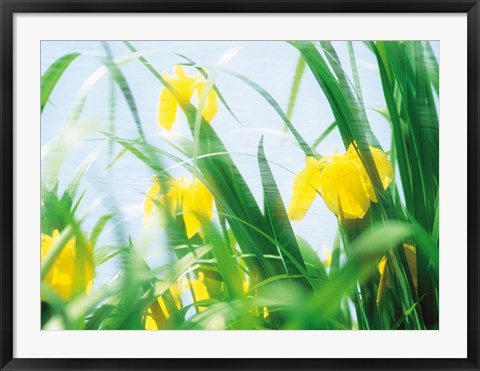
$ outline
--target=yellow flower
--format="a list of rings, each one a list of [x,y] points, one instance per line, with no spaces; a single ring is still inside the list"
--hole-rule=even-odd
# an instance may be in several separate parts
[[[205,276],[203,272],[199,272],[196,279],[192,279],[182,278],[178,279],[177,283],[169,287],[169,290],[175,302],[175,305],[178,310],[182,308],[182,304],[181,297],[187,289],[191,288],[194,298],[194,302],[198,302],[204,300],[209,299],[210,297],[205,281]],[[161,295],[153,305],[148,308],[145,318],[145,330],[159,330],[168,318],[169,319],[171,315],[168,310],[162,296]],[[197,311],[201,312],[207,309],[207,307],[199,306]]]
[[[290,219],[298,221],[302,219],[312,203],[317,193],[321,195],[328,208],[337,216],[346,219],[363,218],[370,206],[370,202],[378,202],[368,174],[352,143],[345,154],[336,153],[332,156],[318,160],[313,157],[306,157],[306,167],[296,176],[293,186],[293,193],[288,212]],[[370,150],[384,189],[388,188],[393,179],[393,168],[386,154],[379,149],[369,146]]]
[[[187,237],[191,238],[201,230],[201,220],[206,219],[211,220],[213,216],[213,196],[205,185],[197,179],[186,180],[183,176],[179,180],[174,179],[164,197],[160,197],[160,202],[164,204],[165,200],[170,207],[171,214],[175,217],[177,213],[177,209],[181,208],[185,225]],[[158,179],[154,177],[154,182],[147,191],[147,194],[144,201],[144,223],[147,224],[154,208],[155,202],[159,196],[161,187]]]
[[[170,314],[167,308],[162,296],[160,296],[154,304],[147,310],[147,314],[145,320],[145,330],[158,330],[166,319],[170,318]],[[169,290],[175,302],[176,309],[182,309],[181,295],[185,292],[179,286],[179,284],[175,284],[170,286]]]
[[[207,287],[205,283],[205,276],[203,272],[199,272],[198,274],[198,278],[196,279],[191,279],[190,281],[190,285],[194,296],[195,302],[198,302],[204,300],[211,298],[210,297]],[[208,307],[199,306],[198,309],[200,312],[206,310],[207,308]]]
[[[62,249],[49,271],[44,280],[63,300],[69,300],[72,296],[72,288],[74,283],[75,273],[76,243],[75,239],[70,239]],[[93,257],[93,246],[87,241],[87,255],[84,261],[84,268],[85,292],[89,293],[93,285],[94,272]],[[60,235],[59,231],[55,230],[51,236],[41,233],[41,260],[43,260]],[[41,300],[47,300],[43,296]]]
[[[199,102],[205,86],[205,82],[202,75],[198,74],[194,76],[187,75],[184,67],[180,65],[176,65],[174,69],[174,76],[171,76],[164,72],[162,76],[175,91],[178,95],[176,99],[167,87],[163,87],[160,93],[158,116],[158,121],[160,125],[167,130],[170,130],[175,120],[178,106],[178,103],[189,102],[195,90],[197,90]],[[217,96],[213,88],[208,93],[202,114],[205,119],[210,122],[218,111],[218,105]]]
[[[376,303],[378,308],[381,308],[382,306],[386,291],[392,287],[392,278],[389,271],[387,263],[389,258],[394,260],[394,256],[390,251],[389,257],[383,256],[379,263],[378,268],[380,275],[379,285],[377,293]],[[416,248],[410,244],[404,243],[403,246],[404,252],[415,290],[418,290],[417,268],[416,259]]]

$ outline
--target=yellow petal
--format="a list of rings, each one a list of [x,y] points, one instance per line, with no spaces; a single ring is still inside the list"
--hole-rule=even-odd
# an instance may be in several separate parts
[[[57,257],[43,281],[45,283],[52,288],[59,297],[66,301],[71,299],[72,295],[72,290],[75,278],[76,242],[74,238],[66,243]],[[93,263],[93,248],[90,242],[86,241],[86,250],[83,259],[84,281],[82,282],[85,286],[80,288],[84,292],[89,293],[93,285],[93,279],[95,273]],[[51,237],[45,234],[41,234],[41,258],[44,259],[50,249],[58,238],[60,233],[56,229]],[[48,300],[43,295],[41,300]]]
[[[242,289],[244,294],[247,294],[249,290],[249,281],[246,279],[242,281]]]
[[[322,246],[324,255],[325,257],[325,265],[328,267],[330,267],[332,262],[332,256],[329,250],[324,246]]]
[[[158,330],[162,325],[165,321],[167,319],[171,316],[166,305],[164,300],[162,296],[157,298],[157,302],[152,305],[148,310],[145,320],[145,330]],[[178,284],[174,284],[169,287],[169,290],[174,300],[177,309],[181,309],[182,305],[181,298],[182,292]]]
[[[208,290],[205,284],[205,277],[203,272],[199,272],[198,277],[198,279],[195,279],[191,280],[191,287],[193,291],[195,302],[198,302],[204,300],[211,298],[210,297]],[[208,308],[200,306],[198,309],[199,311],[203,311]]]
[[[167,319],[171,316],[170,315],[164,301],[162,297],[159,297],[157,300],[161,309],[163,313]]]
[[[184,210],[183,217],[185,225],[187,237],[190,239],[191,238],[195,235],[200,232],[202,226],[200,221],[197,217],[194,212],[188,211],[190,207],[190,205],[189,201],[184,202]]]
[[[174,122],[176,117],[177,107],[177,102],[175,98],[172,94],[168,89],[164,87],[160,93],[159,105],[158,114],[158,124],[167,130],[170,130]]]
[[[204,119],[210,122],[216,114],[218,110],[218,104],[217,95],[214,89],[212,88],[209,92],[206,99],[202,114],[203,114]],[[198,84],[198,97],[199,103],[203,93],[205,85],[205,82]]]
[[[158,297],[156,302],[153,303],[150,308],[148,308],[145,320],[145,330],[157,330],[163,327],[165,320],[169,318],[169,314],[166,307],[162,297]]]
[[[417,266],[416,259],[416,248],[413,246],[406,243],[403,244],[403,245],[406,258],[407,262],[410,272],[415,289],[418,290]]]
[[[266,306],[264,306],[263,309],[263,318],[265,319],[269,316],[269,312]]]
[[[152,316],[151,313],[150,308],[145,319],[145,329],[148,330],[158,330],[158,327],[156,322]]]
[[[383,302],[385,296],[389,281],[388,273],[387,258],[386,256],[383,256],[379,264],[378,269],[379,267],[380,277],[379,284],[377,293],[376,302],[378,309],[381,310]]]
[[[378,267],[380,274],[380,278],[376,302],[379,309],[381,309],[388,287],[389,289],[392,285],[391,279],[387,264],[388,259],[385,255],[381,260]],[[415,290],[418,290],[417,268],[416,261],[416,249],[414,246],[404,243],[403,246],[405,255],[412,279],[414,286]],[[389,259],[394,259],[394,255],[390,252]]]
[[[187,76],[186,72],[183,66],[181,65],[176,65],[174,68],[174,73],[178,79],[179,80],[185,79]]]
[[[178,102],[182,103],[185,101],[189,101],[194,91],[197,87],[202,76],[199,74],[195,76],[191,76],[187,74],[183,66],[177,64],[174,69],[174,75],[173,77],[164,72],[162,76],[174,91],[174,95],[167,87],[162,88],[159,101],[158,120],[159,124],[167,130],[170,130],[175,121],[177,110]],[[209,116],[215,109],[216,99],[213,102],[209,95],[206,106],[207,110],[206,112]]]
[[[306,166],[295,178],[293,186],[292,198],[291,199],[288,210],[288,215],[291,220],[298,221],[302,220],[314,200],[320,186],[320,170],[324,165],[313,157],[306,157]]]
[[[328,208],[336,215],[345,219],[350,219],[363,218],[370,206],[370,199],[365,186],[361,171],[355,162],[350,159],[345,155],[337,154],[332,157],[332,162],[326,166],[321,173],[320,180],[320,192],[323,199]]]
[[[50,249],[53,244],[53,239],[51,236],[42,233],[41,236],[41,259],[43,260],[46,255]],[[55,231],[58,232],[56,229]],[[55,236],[55,232],[54,233]]]
[[[176,80],[176,78],[171,76],[167,73],[166,72],[162,72],[162,74],[161,74],[163,78],[170,86],[174,87]]]
[[[373,159],[380,177],[383,187],[386,190],[392,182],[394,174],[393,173],[393,168],[391,163],[386,154],[381,150],[377,148],[370,146],[370,150],[372,154]]]
[[[174,72],[176,77],[171,85],[179,95],[179,98],[186,100],[190,100],[192,96],[194,91],[198,84],[198,81],[201,77],[201,75],[191,76],[187,74],[183,66],[179,65],[175,65]]]
[[[383,188],[386,190],[391,183],[393,179],[393,169],[392,165],[387,156],[383,151],[375,147],[369,146],[370,151],[379,175]],[[350,144],[347,153],[350,158],[357,163],[361,170],[362,174],[370,199],[374,202],[378,201],[374,191],[373,186],[366,170],[360,158],[357,153],[353,144]]]
[[[156,181],[154,181],[154,182],[149,188],[147,191],[146,196],[144,200],[144,217],[143,221],[145,226],[147,224],[153,212],[155,204],[154,200],[156,200],[157,199],[160,192],[160,184]]]
[[[179,200],[181,200],[183,190],[182,192],[181,186],[182,188],[180,181],[175,181],[169,189],[166,195],[166,202],[167,206],[169,209],[172,216],[173,217],[175,217],[177,212],[177,205],[179,204]]]
[[[175,302],[177,309],[181,309],[182,307],[181,297],[182,293],[177,284],[170,286],[169,290]]]
[[[183,196],[183,217],[186,229],[187,237],[190,238],[200,231],[201,227],[201,219],[206,219],[211,220],[213,216],[213,197],[205,185],[198,180],[194,180],[189,183]]]

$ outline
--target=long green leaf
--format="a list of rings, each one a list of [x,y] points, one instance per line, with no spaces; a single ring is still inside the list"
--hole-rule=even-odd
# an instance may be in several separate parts
[[[300,54],[299,56],[292,83],[292,86],[290,90],[290,96],[287,109],[287,117],[290,121],[293,113],[293,112],[297,99],[300,86],[305,69],[306,63],[303,57]]]
[[[63,56],[59,58],[49,66],[49,67],[41,77],[41,112],[42,112],[49,98],[57,83],[65,71],[68,67],[81,53],[71,53]]]
[[[288,273],[292,275],[298,275],[300,272],[296,265],[299,264],[304,270],[306,267],[299,249],[295,236],[277,186],[265,156],[262,136],[258,148],[258,162],[262,181],[265,209],[265,217],[270,224],[275,238],[290,254],[295,260],[295,262],[284,256],[283,259]]]
[[[296,140],[300,147],[304,152],[306,156],[315,156],[313,151],[295,127],[290,121],[286,114],[283,111],[278,103],[273,97],[270,93],[269,93],[262,87],[253,81],[242,75],[231,71],[224,70],[224,72],[237,78],[245,83],[251,87],[261,95],[270,105],[277,113],[283,121],[290,131]]]

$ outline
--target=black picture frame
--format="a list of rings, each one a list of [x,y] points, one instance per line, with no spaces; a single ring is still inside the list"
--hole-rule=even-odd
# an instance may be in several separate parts
[[[0,261],[0,364],[1,370],[73,369],[82,370],[133,369],[137,370],[150,369],[243,369],[247,370],[280,369],[330,369],[335,370],[358,369],[395,369],[424,370],[428,369],[463,370],[479,370],[479,265],[479,171],[479,145],[480,141],[479,118],[480,109],[479,92],[479,60],[480,52],[479,37],[480,5],[478,0],[408,0],[396,1],[374,0],[361,1],[353,0],[258,0],[254,1],[244,0],[139,0],[102,1],[86,0],[49,0],[27,1],[0,0],[1,20],[1,97],[0,101],[1,117],[0,133],[1,143],[1,180]],[[468,329],[467,358],[463,359],[220,359],[61,359],[22,359],[13,357],[13,247],[15,242],[13,238],[13,216],[15,212],[13,204],[14,186],[13,129],[13,47],[14,41],[13,18],[16,13],[145,13],[175,13],[382,13],[466,13],[468,25],[468,236]]]

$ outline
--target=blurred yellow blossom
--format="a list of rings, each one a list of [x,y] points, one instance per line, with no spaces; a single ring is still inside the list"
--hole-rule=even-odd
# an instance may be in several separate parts
[[[190,286],[193,292],[195,302],[198,302],[204,300],[211,298],[210,297],[207,287],[205,283],[205,276],[203,272],[199,272],[198,274],[198,278],[196,279],[190,279]],[[198,310],[201,312],[208,308],[199,305]]]
[[[181,297],[186,290],[191,289],[192,291],[194,303],[204,300],[209,299],[210,297],[205,281],[205,276],[203,272],[198,272],[197,278],[189,278],[191,279],[183,278],[179,279],[176,284],[170,286],[169,291],[173,298],[177,310],[181,309],[183,305],[182,304]],[[168,310],[163,297],[159,296],[154,304],[148,308],[145,320],[145,330],[157,330],[161,328],[166,319],[170,318],[171,314]],[[201,312],[208,308],[203,306],[198,306],[198,311]]]
[[[267,307],[265,305],[263,308],[263,318],[266,319],[270,314]]]
[[[145,330],[157,330],[161,328],[164,321],[169,318],[171,314],[169,312],[162,296],[159,296],[154,304],[147,310],[147,314],[145,320]],[[182,308],[181,296],[185,290],[181,288],[181,283],[180,279],[178,283],[170,286],[169,291],[173,298],[175,305],[178,310]]]
[[[325,263],[326,267],[330,267],[332,262],[332,255],[328,249],[324,244],[322,247],[323,253],[325,257]]]
[[[378,307],[380,308],[385,297],[386,290],[392,287],[392,278],[387,266],[388,259],[394,259],[394,256],[392,252],[390,252],[389,257],[383,256],[379,263],[378,268],[380,275],[379,286],[378,286],[376,302]],[[416,255],[416,248],[410,244],[404,243],[403,248],[407,263],[413,283],[415,290],[418,290],[417,268]]]
[[[48,285],[64,300],[69,300],[72,296],[72,290],[74,283],[76,273],[75,269],[76,251],[76,241],[74,237],[65,244],[45,277],[44,282]],[[83,262],[85,288],[80,288],[89,293],[93,285],[94,272],[93,253],[93,248],[90,242],[87,241],[86,251],[86,255]],[[52,236],[41,233],[41,260],[43,261],[59,236],[60,234],[58,230],[54,230]],[[47,300],[43,296],[41,300]]]
[[[250,284],[248,279],[246,277],[243,281],[242,279],[242,290],[244,294],[247,294],[249,292],[249,288]]]
[[[154,183],[148,188],[144,203],[144,223],[147,224],[153,212],[155,203],[158,198],[160,203],[169,205],[171,214],[175,217],[179,208],[183,216],[187,237],[191,238],[201,230],[201,219],[206,219],[211,220],[213,216],[213,196],[205,185],[197,179],[190,179],[188,180],[183,177],[179,179],[174,179],[170,182],[170,186],[166,194],[159,199],[161,187],[158,179],[154,176]]]

